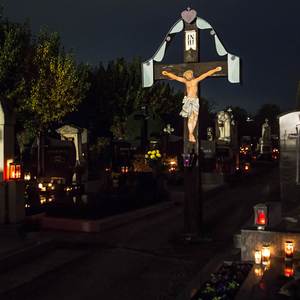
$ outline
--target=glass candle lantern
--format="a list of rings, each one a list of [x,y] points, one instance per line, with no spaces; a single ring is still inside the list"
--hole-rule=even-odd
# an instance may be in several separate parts
[[[262,264],[264,265],[268,265],[270,262],[270,245],[266,244],[262,246]]]
[[[187,154],[182,154],[183,160],[183,166],[186,167],[190,167],[191,165],[191,163],[190,154],[186,153]]]
[[[294,269],[289,267],[285,267],[284,270],[284,276],[290,278],[288,277],[293,277],[294,273]]]
[[[255,250],[254,256],[255,264],[261,264],[262,258],[262,252],[259,250]]]
[[[264,204],[258,204],[254,206],[254,225],[256,226],[258,230],[264,230],[268,223],[268,207]]]
[[[21,179],[21,165],[13,162],[9,164],[9,180],[16,180]]]
[[[260,265],[254,267],[254,272],[257,277],[262,277],[264,273],[263,267]]]
[[[294,252],[294,245],[293,241],[286,241],[285,244],[285,259],[290,260],[293,258]]]
[[[284,270],[284,276],[290,278],[288,277],[293,277],[294,275],[294,267],[292,261],[289,261],[285,263]]]

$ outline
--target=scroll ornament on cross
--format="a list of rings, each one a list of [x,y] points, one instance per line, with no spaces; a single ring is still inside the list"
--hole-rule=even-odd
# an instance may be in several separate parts
[[[196,139],[194,135],[194,131],[197,125],[199,110],[198,83],[208,77],[213,76],[224,68],[223,72],[218,76],[228,76],[230,82],[239,83],[239,58],[228,53],[218,38],[214,30],[209,23],[197,16],[197,12],[189,8],[181,13],[181,18],[170,30],[161,46],[153,57],[142,64],[143,87],[149,87],[153,85],[154,80],[169,78],[185,84],[186,90],[186,95],[183,100],[183,105],[180,114],[183,117],[188,119],[187,125],[189,134],[188,139],[190,143],[196,143]],[[224,61],[199,63],[199,52],[198,48],[199,38],[198,28],[203,30],[210,29],[214,38],[217,52],[219,56],[223,56],[227,55],[227,66]],[[185,64],[177,65],[167,65],[159,64],[163,59],[165,54],[166,48],[172,39],[173,35],[184,30],[184,58]],[[194,72],[198,73],[194,76]]]

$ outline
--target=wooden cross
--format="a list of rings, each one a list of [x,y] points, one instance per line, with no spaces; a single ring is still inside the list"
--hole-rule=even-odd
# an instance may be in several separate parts
[[[212,75],[212,77],[224,77],[228,76],[227,61],[222,61],[200,62],[199,35],[199,30],[195,21],[190,23],[189,23],[184,20],[184,50],[183,54],[184,58],[184,63],[180,64],[164,64],[156,63],[154,66],[154,80],[161,80],[166,78],[162,73],[162,71],[167,71],[182,77],[183,73],[188,70],[192,70],[195,78],[219,66],[222,66],[222,71]],[[191,169],[185,168],[185,206],[184,210],[185,218],[185,233],[192,237],[193,236],[199,236],[202,223],[202,201],[201,166],[201,161],[195,168]],[[201,146],[200,130],[199,121],[201,122],[201,115],[199,111],[198,123],[195,129],[195,137],[198,142],[196,145],[189,142],[188,137],[187,120],[184,118],[184,154],[193,151],[200,157],[199,150]],[[198,87],[198,97],[201,102],[200,93],[200,87]]]
[[[204,29],[213,29],[205,20],[197,18],[197,12],[189,8],[181,13],[182,21],[177,22],[170,31],[165,41],[160,49],[152,59],[142,64],[143,74],[143,86],[148,87],[152,85],[154,80],[168,79],[161,73],[164,71],[170,72],[178,76],[182,77],[183,73],[188,70],[192,70],[195,78],[217,67],[222,67],[221,72],[214,73],[211,77],[231,77],[230,82],[234,83],[239,82],[236,78],[232,79],[232,74],[239,75],[239,58],[234,67],[238,67],[235,71],[231,68],[230,76],[228,76],[228,71],[229,61],[220,61],[200,62],[200,50],[198,22],[199,20],[199,28]],[[198,164],[192,168],[185,168],[185,204],[184,209],[185,233],[189,235],[189,239],[193,236],[199,236],[202,223],[202,195],[201,172],[201,146],[200,129],[201,115],[199,111],[199,117],[194,135],[198,143],[190,143],[188,136],[187,119],[184,119],[184,146],[183,153],[186,154],[193,152],[198,156]],[[167,42],[171,41],[173,34],[181,31],[184,30],[184,46],[183,57],[184,62],[181,64],[165,64],[157,63],[162,60],[162,56],[165,50]],[[228,54],[225,49],[216,49],[223,55]],[[200,89],[198,86],[198,97],[201,102]],[[217,37],[215,37],[217,47]],[[234,55],[232,59],[234,62]]]

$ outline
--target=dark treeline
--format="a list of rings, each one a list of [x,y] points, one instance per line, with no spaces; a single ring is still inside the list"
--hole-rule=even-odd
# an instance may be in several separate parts
[[[141,63],[140,59],[135,59],[131,62],[127,62],[124,58],[120,58],[108,63],[106,67],[102,64],[89,70],[89,76],[90,88],[85,99],[80,104],[77,112],[69,116],[68,121],[74,122],[79,125],[87,128],[92,132],[94,136],[101,136],[112,137],[118,139],[126,139],[127,126],[130,121],[132,115],[140,113],[143,107],[146,107],[148,116],[154,118],[159,118],[164,122],[168,121],[176,116],[181,104],[182,97],[182,93],[176,91],[167,83],[163,82],[155,84],[152,88],[142,89],[141,78]]]
[[[50,32],[44,29],[37,36],[33,36],[29,24],[13,23],[0,16],[0,97],[17,111],[17,134],[19,145],[21,151],[42,133],[54,132],[57,127],[65,123],[71,123],[88,129],[96,143],[96,137],[104,137],[108,139],[128,139],[134,127],[139,127],[135,116],[146,112],[148,118],[157,121],[158,125],[156,130],[158,134],[167,123],[171,123],[174,128],[177,136],[182,134],[182,122],[179,116],[183,94],[170,86],[167,81],[158,82],[152,88],[143,89],[141,83],[141,61],[137,58],[130,62],[123,58],[119,58],[105,65],[101,63],[93,67],[77,63],[72,53],[63,47],[59,34]],[[278,106],[271,104],[264,104],[255,115],[249,116],[253,119],[252,123],[246,121],[249,115],[245,109],[238,107],[231,107],[239,128],[239,135],[259,135],[261,125],[267,117],[274,133],[278,132],[277,115],[281,112]],[[214,120],[213,105],[201,98],[202,106],[201,125],[204,136],[207,126],[214,126]]]

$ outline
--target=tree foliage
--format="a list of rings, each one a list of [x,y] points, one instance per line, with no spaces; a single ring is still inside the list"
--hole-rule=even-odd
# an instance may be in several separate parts
[[[25,79],[27,70],[31,44],[30,45],[31,33],[28,24],[23,24],[13,23],[3,19],[0,16],[0,96],[4,99],[10,101],[11,105],[16,105],[19,99],[23,96],[25,85]]]
[[[102,64],[94,68],[90,74],[91,87],[86,99],[78,109],[86,115],[83,121],[82,114],[75,113],[71,119],[81,122],[81,126],[87,127],[98,136],[107,136],[112,135],[117,138],[125,138],[128,118],[133,114],[138,114],[142,106],[146,106],[149,114],[163,116],[173,113],[178,110],[182,99],[182,94],[176,93],[166,82],[161,82],[148,89],[143,88],[141,82],[141,76],[140,59],[135,59],[131,62],[127,62],[123,57],[110,62],[105,66]]]
[[[32,65],[31,81],[28,84],[28,94],[20,109],[26,111],[30,114],[32,118],[26,121],[31,123],[39,132],[48,128],[50,124],[59,122],[69,113],[73,112],[84,97],[89,85],[86,80],[87,76],[87,70],[82,66],[77,66],[72,54],[65,52],[61,45],[60,38],[57,33],[49,33],[44,31],[39,34],[34,50]]]

